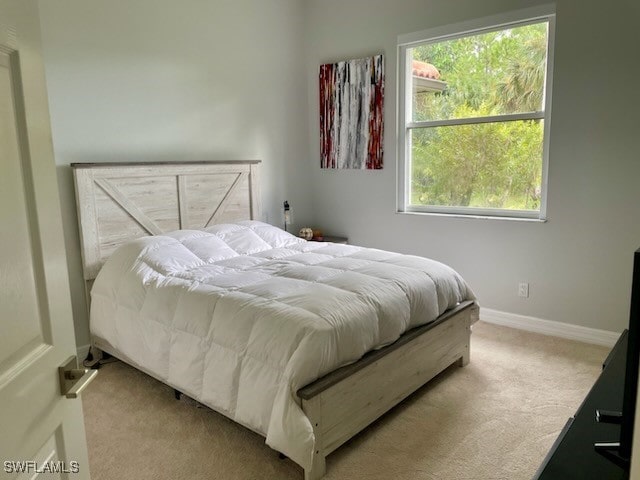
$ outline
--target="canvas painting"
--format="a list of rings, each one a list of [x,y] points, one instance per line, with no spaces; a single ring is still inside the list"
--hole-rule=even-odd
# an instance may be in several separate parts
[[[384,55],[377,55],[371,57],[321,65],[320,70],[320,122],[321,168],[338,169],[383,169],[383,111],[384,89]]]

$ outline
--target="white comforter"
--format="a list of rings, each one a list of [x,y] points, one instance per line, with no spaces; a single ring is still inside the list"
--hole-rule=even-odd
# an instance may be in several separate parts
[[[104,265],[92,289],[91,332],[145,370],[236,421],[266,436],[267,445],[285,454],[304,468],[310,468],[314,441],[311,425],[298,404],[297,390],[338,367],[355,361],[368,351],[393,342],[406,330],[429,322],[461,301],[474,298],[471,290],[454,270],[434,260],[347,245],[307,242],[262,222],[251,221],[213,226],[202,231],[184,230],[160,236],[140,238],[119,248]]]

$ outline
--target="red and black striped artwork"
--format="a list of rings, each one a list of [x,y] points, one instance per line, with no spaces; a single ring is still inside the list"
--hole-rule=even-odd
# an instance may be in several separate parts
[[[320,89],[320,124],[321,168],[344,169],[381,169],[383,165],[383,111],[384,89],[384,58],[382,54],[371,57],[321,65],[319,77]]]

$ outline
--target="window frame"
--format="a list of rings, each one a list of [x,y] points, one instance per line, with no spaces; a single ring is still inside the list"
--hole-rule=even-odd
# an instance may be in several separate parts
[[[499,218],[546,221],[547,213],[549,146],[551,118],[551,107],[555,36],[555,4],[546,4],[541,6],[518,10],[503,14],[443,26],[399,36],[397,52],[398,63],[397,132],[397,179],[397,213],[405,213],[430,214],[487,218]],[[434,43],[536,23],[548,21],[547,59],[542,111],[491,116],[456,119],[421,121],[415,121],[410,117],[412,101],[412,73],[408,67],[410,60],[410,49],[430,43]],[[541,197],[539,210],[520,210],[454,206],[418,205],[410,205],[411,169],[411,131],[416,128],[486,123],[491,122],[520,120],[524,119],[540,119],[544,120],[542,163]]]

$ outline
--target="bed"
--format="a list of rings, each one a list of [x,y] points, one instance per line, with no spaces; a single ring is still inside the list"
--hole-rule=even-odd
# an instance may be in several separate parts
[[[259,161],[227,162],[111,164],[73,164],[84,273],[90,305],[92,348],[105,351],[266,437],[267,444],[302,466],[306,480],[322,478],[327,455],[454,362],[463,367],[469,360],[470,325],[479,317],[472,291],[455,271],[433,260],[349,245],[308,242],[260,221]]]

